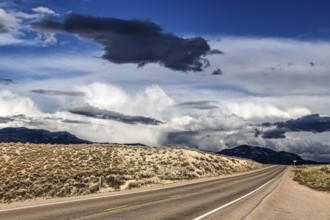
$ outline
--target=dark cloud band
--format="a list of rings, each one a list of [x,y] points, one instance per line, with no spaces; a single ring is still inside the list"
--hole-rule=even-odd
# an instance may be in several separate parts
[[[70,106],[68,109],[69,112],[74,114],[81,115],[88,117],[102,119],[118,121],[123,123],[132,124],[158,125],[163,123],[162,122],[155,119],[141,116],[132,116],[121,114],[116,112],[103,109],[100,109],[96,107],[91,106],[87,104],[84,104],[80,105]]]
[[[48,95],[56,95],[73,96],[82,96],[86,95],[82,92],[72,91],[65,91],[53,90],[49,90],[40,89],[36,90],[31,90],[30,92],[39,94]]]
[[[174,107],[182,108],[187,109],[197,109],[201,110],[216,109],[219,107],[213,104],[218,102],[212,101],[192,101],[190,102],[183,102],[176,105]]]
[[[330,117],[322,117],[318,114],[312,114],[314,115],[309,115],[293,120],[289,120],[285,122],[278,122],[274,124],[279,128],[286,128],[291,131],[297,131],[295,132],[304,131],[318,133],[330,131]]]
[[[75,34],[82,38],[87,39],[100,44],[104,46],[104,53],[103,58],[111,62],[119,64],[126,63],[135,63],[140,67],[150,63],[159,63],[172,70],[187,71],[201,71],[205,68],[210,65],[205,56],[215,54],[223,54],[218,50],[212,50],[204,38],[199,37],[193,38],[182,38],[170,33],[166,32],[157,24],[150,20],[126,20],[114,18],[102,18],[70,13],[62,23],[50,20],[45,20],[31,24],[35,30],[65,33],[70,34]]]
[[[267,128],[268,127],[276,126],[275,127],[264,132],[262,136],[263,138],[268,139],[272,139],[285,138],[285,133],[288,132],[309,132],[318,133],[329,132],[330,130],[330,117],[322,117],[318,114],[311,114],[313,115],[308,115],[301,117],[297,119],[294,119],[283,122],[268,123],[263,123],[262,126]]]
[[[6,124],[15,120],[16,119],[14,119],[10,117],[0,117],[0,124]]]
[[[214,70],[212,73],[212,75],[223,75],[223,74],[222,70],[218,68],[219,69]]]
[[[262,137],[266,139],[274,139],[285,138],[286,129],[282,128],[278,129],[280,128],[274,128],[276,129],[271,129],[263,133]]]
[[[8,79],[0,78],[0,84],[4,84],[7,85],[11,84],[15,84],[15,81],[11,79]],[[0,32],[1,34],[1,30]]]

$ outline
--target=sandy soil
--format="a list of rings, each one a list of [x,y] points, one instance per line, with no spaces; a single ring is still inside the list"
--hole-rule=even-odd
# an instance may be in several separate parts
[[[330,192],[323,192],[314,190],[300,184],[292,180],[292,173],[290,168],[284,175],[282,180],[276,189],[264,199],[261,203],[246,219],[249,220],[265,220],[263,219],[272,220],[301,220],[306,219],[310,220],[314,219],[321,220],[330,220]]]

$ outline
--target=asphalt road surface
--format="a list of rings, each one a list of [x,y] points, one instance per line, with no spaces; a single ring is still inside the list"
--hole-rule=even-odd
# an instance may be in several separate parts
[[[250,173],[204,182],[189,184],[168,188],[121,194],[103,196],[99,198],[92,198],[49,204],[0,210],[0,219],[20,220],[54,219],[135,219],[225,219],[243,219],[275,188],[286,169],[286,166],[275,166]]]

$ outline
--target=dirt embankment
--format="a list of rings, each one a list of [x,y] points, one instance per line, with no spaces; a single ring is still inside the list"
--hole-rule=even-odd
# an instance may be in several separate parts
[[[330,165],[311,165],[307,166],[298,166],[294,167],[293,172],[294,176],[294,180],[298,182],[311,188],[323,191],[329,191],[330,193]]]

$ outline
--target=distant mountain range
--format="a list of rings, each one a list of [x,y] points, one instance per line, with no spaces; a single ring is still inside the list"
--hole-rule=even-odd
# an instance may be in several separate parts
[[[92,142],[85,140],[80,139],[78,138],[74,135],[64,131],[58,132],[51,132],[46,130],[40,129],[30,129],[23,127],[12,128],[10,127],[11,128],[6,128],[0,129],[0,142],[19,142],[24,143],[47,144],[87,144],[92,143]]]
[[[0,129],[0,142],[18,142],[23,143],[46,144],[89,144],[94,143],[86,140],[80,139],[74,135],[69,133],[65,131],[55,132],[51,132],[46,130],[40,129],[30,129],[23,127],[10,127],[6,128]],[[320,162],[305,160],[296,154],[282,151],[277,152],[268,148],[262,147],[253,146],[245,145],[241,145],[231,149],[227,149],[217,152],[220,154],[244,158],[251,159],[257,162],[265,164],[280,164],[291,165],[295,159],[297,165],[302,164],[320,164]],[[132,143],[126,145],[144,145],[137,143]]]
[[[218,152],[220,154],[244,158],[251,159],[257,162],[265,164],[279,164],[288,165],[293,164],[294,159],[295,160],[297,165],[302,164],[320,164],[320,162],[305,160],[298,155],[293,153],[282,151],[277,152],[268,148],[262,147],[253,146],[245,145],[241,145],[231,149],[225,149]]]

